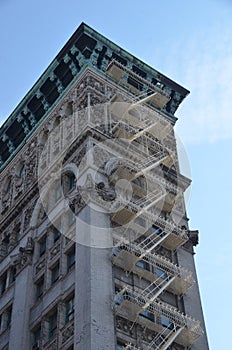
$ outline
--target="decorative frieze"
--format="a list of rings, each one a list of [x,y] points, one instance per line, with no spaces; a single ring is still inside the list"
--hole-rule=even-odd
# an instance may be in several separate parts
[[[69,340],[70,340],[70,338],[74,336],[74,321],[70,321],[72,322],[67,323],[63,329],[61,331],[62,340],[62,344]]]

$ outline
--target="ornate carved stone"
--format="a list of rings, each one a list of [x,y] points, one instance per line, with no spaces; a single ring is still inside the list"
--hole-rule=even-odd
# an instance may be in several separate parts
[[[60,244],[57,245],[50,250],[50,258],[53,259],[60,251],[60,247],[61,249]]]
[[[23,268],[32,263],[32,258],[34,247],[34,243],[32,237],[28,237],[27,243],[25,247],[20,247],[19,250],[18,254],[15,255],[11,257],[12,259],[13,265],[16,266],[17,273],[19,273]]]
[[[129,336],[134,337],[135,337],[136,333],[134,324],[133,323],[133,322],[127,320],[121,317],[117,317],[116,320],[116,328],[121,331],[128,334]]]
[[[42,269],[43,271],[43,267],[44,269],[46,262],[44,257],[43,259],[39,261],[35,267],[35,273],[38,274]]]
[[[62,331],[62,344],[64,343],[71,338],[74,334],[74,322],[70,322],[72,323],[68,323]]]
[[[115,189],[107,188],[103,182],[99,182],[101,183],[96,184],[97,193],[101,196],[103,200],[108,201],[112,201],[116,198],[116,194],[114,190]]]
[[[73,196],[68,198],[68,203],[70,208],[76,216],[78,214],[80,210],[84,208],[86,204],[81,195],[80,192],[76,192]]]

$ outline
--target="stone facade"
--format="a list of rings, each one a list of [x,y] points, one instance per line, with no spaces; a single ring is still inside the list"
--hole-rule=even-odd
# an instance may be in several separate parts
[[[1,155],[0,248],[0,349],[41,349],[86,350],[141,349],[204,350],[208,349],[193,257],[199,233],[189,230],[183,195],[190,181],[180,174],[173,128],[176,120],[173,114],[188,91],[126,53],[86,26],[82,24],[48,69],[50,81],[56,85],[57,97],[52,96],[53,84],[47,91],[44,76],[33,90],[34,98],[43,104],[43,112],[39,118],[35,100],[32,108],[31,95],[26,99],[27,105],[16,118],[14,114],[0,130],[1,141],[5,146]],[[22,127],[25,136],[10,137],[10,130],[14,130],[15,119]],[[72,75],[67,74],[67,64]]]

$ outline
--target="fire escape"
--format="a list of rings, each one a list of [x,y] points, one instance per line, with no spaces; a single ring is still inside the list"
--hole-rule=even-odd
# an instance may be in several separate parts
[[[176,250],[188,240],[187,231],[160,215],[161,209],[170,212],[179,196],[183,196],[183,191],[175,184],[165,179],[159,168],[163,167],[168,172],[177,161],[175,148],[172,143],[174,136],[172,132],[172,127],[156,109],[161,109],[169,100],[168,94],[157,86],[155,86],[114,59],[108,66],[107,72],[117,82],[139,96],[130,106],[114,103],[110,109],[111,117],[111,133],[115,136],[114,147],[118,148],[118,152],[123,155],[123,141],[117,144],[117,138],[125,139],[130,146],[125,148],[131,161],[118,163],[118,165],[107,170],[111,184],[116,184],[118,179],[125,179],[132,184],[135,195],[128,199],[122,189],[122,193],[117,199],[118,210],[114,210],[111,218],[113,222],[124,227],[123,235],[115,235],[112,261],[114,265],[123,269],[127,274],[133,273],[148,282],[147,288],[143,289],[125,284],[116,293],[114,303],[115,314],[149,329],[154,331],[154,339],[148,344],[143,344],[143,350],[166,350],[174,341],[185,347],[191,346],[203,333],[198,321],[182,313],[175,307],[160,301],[159,297],[163,292],[168,291],[178,296],[185,294],[194,282],[191,273],[155,252],[157,246],[162,246],[172,251]],[[147,102],[155,108],[147,108],[148,112],[139,115],[135,113],[138,107]],[[131,350],[142,349],[128,343],[124,349]],[[146,190],[137,180],[145,180],[147,186]]]

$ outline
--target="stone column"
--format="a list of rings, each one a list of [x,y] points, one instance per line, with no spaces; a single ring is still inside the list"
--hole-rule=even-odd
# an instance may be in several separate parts
[[[112,246],[112,239],[110,229],[110,224],[109,215],[102,212],[95,207],[94,209],[86,206],[79,213],[76,219],[77,224],[76,227],[77,240],[76,245],[76,269],[75,292],[75,325],[74,350],[115,350],[115,334],[114,315],[112,306],[113,302],[113,282],[111,258]],[[104,230],[100,229],[104,226]]]
[[[13,262],[17,268],[17,275],[15,281],[14,299],[12,309],[11,328],[9,345],[9,349],[13,350],[26,349],[30,349],[30,334],[29,323],[30,309],[32,297],[32,289],[33,282],[32,271],[31,258],[33,249],[29,238],[28,245],[24,248],[20,248],[19,254],[13,257]]]

